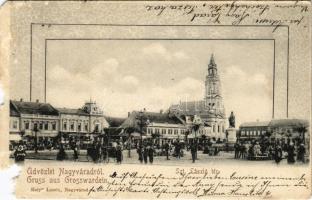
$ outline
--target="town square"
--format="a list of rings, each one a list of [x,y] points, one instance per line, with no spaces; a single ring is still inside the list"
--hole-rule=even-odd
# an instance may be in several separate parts
[[[84,162],[92,162],[100,164],[129,164],[133,163],[165,165],[181,165],[199,163],[215,163],[240,162],[301,164],[309,162],[309,124],[307,120],[291,118],[279,119],[273,118],[268,121],[236,122],[236,112],[232,111],[226,116],[220,78],[215,58],[212,53],[207,64],[204,86],[204,96],[201,100],[189,101],[181,101],[157,112],[153,112],[146,109],[128,111],[127,117],[113,117],[106,115],[94,99],[90,98],[79,108],[73,108],[57,107],[47,102],[36,101],[10,100],[10,143],[11,157],[18,161],[37,162],[34,160]]]

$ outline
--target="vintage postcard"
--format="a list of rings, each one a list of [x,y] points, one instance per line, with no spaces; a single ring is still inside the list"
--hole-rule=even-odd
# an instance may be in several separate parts
[[[1,166],[4,170],[15,163],[22,168],[16,180],[14,195],[17,198],[139,199],[204,199],[208,198],[225,199],[309,199],[311,195],[310,126],[311,116],[311,6],[309,1],[101,1],[8,1],[1,8],[0,78],[1,88],[4,92],[4,103],[0,108],[0,138]]]

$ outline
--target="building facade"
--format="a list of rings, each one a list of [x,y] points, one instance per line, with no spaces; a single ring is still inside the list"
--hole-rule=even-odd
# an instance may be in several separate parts
[[[226,138],[225,133],[227,119],[226,119],[221,88],[221,83],[220,78],[218,73],[217,64],[215,63],[214,56],[212,55],[209,62],[208,67],[208,74],[206,75],[204,96],[203,100],[197,101],[193,101],[181,102],[177,105],[173,105],[169,108],[169,112],[177,115],[184,116],[198,116],[202,119],[205,126],[211,127],[211,134],[215,137],[222,139]]]
[[[269,131],[269,121],[264,121],[262,122],[250,122],[242,123],[239,128],[238,137],[241,140],[255,140],[259,139],[263,136],[267,136],[267,135]]]
[[[184,140],[185,133],[188,131],[187,127],[184,121],[178,117],[174,115],[168,113],[158,112],[160,113],[154,112],[145,112],[147,111],[142,112],[134,111],[128,114],[128,118],[124,121],[120,127],[126,132],[130,129],[134,134],[139,136],[142,132],[143,138],[155,138],[159,139],[155,142],[163,143],[164,141],[169,142],[174,141],[178,139]],[[140,137],[137,138],[140,139]]]
[[[250,122],[242,123],[239,128],[238,135],[239,140],[258,140],[263,137],[274,139],[292,139],[299,140],[303,141],[308,139],[310,134],[309,133],[309,124],[307,120],[299,119],[273,119],[270,121],[266,121]]]
[[[50,141],[55,139],[60,136],[62,137],[71,136],[88,136],[94,134],[100,134],[105,127],[106,129],[109,125],[105,118],[101,109],[97,106],[96,102],[90,101],[85,103],[83,107],[78,109],[60,108],[55,108],[48,103],[43,103],[38,101],[34,102],[25,102],[21,99],[20,101],[10,101],[10,141],[13,143],[22,139],[29,141],[33,141],[36,136],[38,141]]]
[[[20,101],[10,101],[10,140],[14,141],[22,139],[21,135],[29,139],[27,140],[32,140],[36,135],[39,141],[52,138],[57,136],[59,129],[59,113],[54,107],[47,103],[35,102],[25,102],[21,99]]]
[[[186,125],[184,121],[173,115],[169,115],[169,113],[159,113],[147,112],[146,115],[147,119],[147,123],[146,130],[147,135],[152,137],[154,135],[159,138],[159,142],[163,145],[163,142],[173,142],[177,140],[183,141],[188,130]]]
[[[109,125],[105,118],[103,114],[103,111],[97,106],[96,102],[90,101],[91,102],[86,102],[84,106],[81,108],[76,109],[60,108],[56,108],[59,112],[60,118],[60,132],[65,134],[74,135],[78,135],[91,133],[100,134],[103,129],[108,127]]]

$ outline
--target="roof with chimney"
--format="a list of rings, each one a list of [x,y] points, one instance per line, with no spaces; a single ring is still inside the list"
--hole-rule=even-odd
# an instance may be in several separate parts
[[[184,123],[181,118],[178,117],[169,113],[147,112],[143,112],[133,111],[129,116],[121,125],[122,128],[134,128],[138,130],[140,128],[138,124],[141,118],[147,123],[158,123],[177,124],[184,124]]]
[[[19,117],[20,115],[20,114],[17,109],[15,105],[14,107],[14,105],[10,100],[10,116],[12,116]]]
[[[31,102],[17,101],[11,100],[10,103],[10,114],[11,116],[23,114],[30,114],[49,115],[58,116],[59,114],[57,110],[51,105],[48,103],[35,102]]]

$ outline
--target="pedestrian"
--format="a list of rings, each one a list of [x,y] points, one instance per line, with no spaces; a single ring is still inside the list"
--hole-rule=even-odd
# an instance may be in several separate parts
[[[279,163],[282,159],[282,149],[279,143],[276,143],[274,150],[274,158],[276,163],[279,164]]]
[[[304,158],[305,152],[305,148],[303,143],[302,142],[298,148],[297,156],[297,160],[303,162],[304,164],[305,160]]]
[[[78,148],[75,142],[73,145],[73,150],[74,152],[73,157],[74,161],[77,161],[78,159]]]
[[[140,163],[143,163],[143,148],[141,144],[140,144],[137,149],[138,157],[138,161],[139,159]]]
[[[261,153],[261,148],[259,144],[259,142],[256,142],[256,143],[254,147],[255,156],[259,156]]]
[[[268,149],[268,155],[270,160],[272,160],[274,156],[273,155],[273,148],[271,144],[269,144]]]
[[[241,158],[242,156],[243,143],[241,142],[239,143],[238,152],[238,158]]]
[[[181,146],[179,140],[178,140],[175,146],[175,154],[176,158],[180,159],[180,154]]]
[[[255,155],[254,150],[254,144],[250,144],[248,150],[248,157],[249,159],[253,159]]]
[[[154,151],[153,147],[151,145],[150,148],[148,150],[148,155],[150,164],[152,164],[153,163]]]
[[[294,144],[291,142],[289,146],[288,145],[287,154],[288,154],[287,159],[288,164],[293,164],[295,161],[295,157],[294,159],[295,154],[294,149]]]
[[[122,160],[122,156],[123,158],[122,153],[122,148],[120,144],[119,143],[118,141],[116,148],[116,158],[117,164],[121,164]]]
[[[236,160],[238,158],[239,150],[239,144],[237,141],[234,145],[234,148],[235,156],[234,156]]]
[[[197,148],[195,143],[192,143],[190,148],[192,157],[192,162],[195,163],[196,158]]]
[[[149,146],[145,145],[143,151],[143,159],[145,164],[147,164],[148,160],[148,150],[149,152],[148,147]]]
[[[107,153],[108,155],[107,147],[103,144],[101,148],[102,155],[102,159],[105,163],[106,162],[108,157]]]
[[[240,153],[239,157],[242,157],[240,158],[245,159],[246,149],[245,150],[246,147],[244,143],[241,143],[240,148]]]
[[[59,151],[57,155],[57,160],[63,161],[62,160],[66,159],[66,154],[63,146],[61,143]]]
[[[170,149],[168,142],[165,143],[165,147],[166,159],[169,160],[170,160],[169,157],[169,147]]]
[[[101,156],[101,145],[100,144],[96,142],[94,145],[94,150],[95,148],[94,155],[94,162],[98,162]]]
[[[19,141],[19,143],[14,153],[15,160],[16,162],[20,161],[24,161],[26,154],[26,150],[24,146],[23,141]]]

